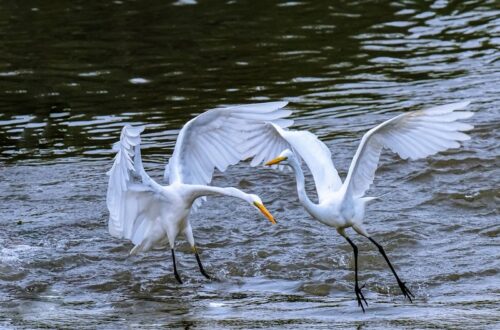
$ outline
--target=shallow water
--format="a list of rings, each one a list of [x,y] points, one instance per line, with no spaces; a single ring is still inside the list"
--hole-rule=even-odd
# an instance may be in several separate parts
[[[95,4],[84,2],[1,2],[0,7],[0,84],[0,328],[113,328],[117,327],[224,328],[493,328],[500,325],[499,232],[499,162],[500,10],[496,1],[400,1],[390,2],[354,1],[225,1],[171,2],[118,1]],[[356,305],[353,289],[353,260],[351,248],[334,230],[314,222],[298,204],[292,175],[240,164],[215,177],[214,185],[233,186],[259,194],[280,223],[273,227],[245,203],[216,197],[191,218],[204,265],[216,279],[208,282],[199,274],[194,257],[185,242],[180,239],[177,256],[184,285],[178,285],[173,276],[169,252],[161,249],[129,258],[130,243],[109,237],[105,201],[107,176],[112,160],[111,146],[124,123],[146,124],[143,155],[148,172],[159,180],[182,123],[207,109],[221,105],[273,100],[289,100],[297,128],[311,130],[330,146],[338,171],[344,176],[362,133],[373,125],[402,112],[471,98],[474,129],[463,147],[420,161],[404,161],[386,152],[370,195],[388,194],[368,208],[366,222],[368,230],[383,246],[416,297],[413,303],[404,300],[382,257],[366,239],[351,235],[360,248],[360,277],[369,306],[364,315]]]

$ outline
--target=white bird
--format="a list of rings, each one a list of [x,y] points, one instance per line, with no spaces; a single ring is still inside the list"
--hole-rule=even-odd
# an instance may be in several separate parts
[[[160,185],[147,175],[142,164],[140,146],[140,134],[145,128],[126,125],[122,130],[119,142],[115,143],[113,148],[116,152],[114,163],[109,173],[109,184],[107,194],[107,205],[110,214],[108,226],[110,234],[115,237],[131,240],[135,246],[130,253],[135,254],[163,244],[167,239],[170,245],[175,276],[178,282],[182,283],[176,267],[174,248],[177,235],[183,233],[195,254],[200,271],[205,277],[209,278],[202,265],[194,241],[191,224],[188,217],[191,210],[199,206],[203,197],[210,195],[222,195],[235,197],[246,201],[262,212],[273,223],[276,222],[257,195],[247,194],[233,187],[224,188],[209,186],[215,168],[222,172],[228,167],[254,154],[243,147],[243,142],[248,141],[252,134],[271,122],[278,127],[285,127],[291,125],[293,121],[285,119],[292,111],[281,109],[288,103],[284,102],[263,103],[213,109],[198,116],[186,123],[179,133],[174,151],[165,170],[165,180],[169,180],[169,185]],[[256,149],[256,146],[245,143],[248,148]]]
[[[346,234],[345,229],[351,227],[359,234],[368,238],[378,249],[391,269],[404,296],[411,300],[414,296],[397,274],[382,246],[371,237],[363,225],[366,204],[376,197],[363,197],[373,181],[382,149],[386,148],[398,154],[401,158],[419,159],[450,148],[456,148],[461,145],[457,142],[468,140],[469,136],[461,132],[473,129],[471,125],[459,122],[456,120],[470,118],[474,113],[463,110],[470,102],[460,102],[402,114],[384,122],[368,131],[363,137],[350,166],[346,179],[342,182],[333,164],[330,151],[316,136],[308,132],[298,131],[287,131],[276,125],[268,125],[268,129],[274,130],[276,144],[268,149],[274,150],[285,145],[289,146],[278,157],[266,163],[266,165],[289,165],[295,173],[299,200],[311,216],[326,225],[336,228],[337,232],[345,238],[354,250],[355,272],[355,292],[358,304],[364,312],[363,302],[368,305],[358,284],[358,248]],[[306,194],[304,178],[300,163],[300,157],[304,160],[310,169],[315,182],[319,203],[313,203]],[[270,159],[271,154],[259,155]]]

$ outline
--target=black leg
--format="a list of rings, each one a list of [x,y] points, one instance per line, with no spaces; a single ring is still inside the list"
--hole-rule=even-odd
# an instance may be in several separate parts
[[[176,261],[175,256],[174,249],[171,249],[173,264],[174,270],[174,274],[177,281],[181,284],[183,283],[178,273],[176,265]]]
[[[368,304],[364,296],[361,291],[361,289],[365,286],[363,285],[360,289],[358,279],[358,249],[356,245],[346,236],[344,236],[349,243],[352,247],[354,252],[355,264],[355,289],[356,297],[358,302],[358,306],[362,308],[363,312],[365,312],[365,309],[363,305],[363,300],[367,307],[369,305]]]
[[[400,288],[404,296],[407,297],[412,303],[412,296],[414,299],[414,295],[411,292],[406,286],[404,282],[402,282],[396,272],[388,258],[382,246],[376,242],[373,238],[369,237],[368,238],[378,249],[386,261],[395,277]]]
[[[200,271],[204,277],[205,276],[207,279],[211,279],[211,278],[205,271],[203,267],[197,250],[195,246],[193,246],[193,250],[195,254],[196,258]]]

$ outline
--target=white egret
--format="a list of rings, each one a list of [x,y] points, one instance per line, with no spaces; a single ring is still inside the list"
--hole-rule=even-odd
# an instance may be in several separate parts
[[[470,102],[460,102],[402,114],[384,122],[368,131],[363,137],[350,166],[346,179],[342,182],[333,164],[330,151],[315,135],[307,132],[285,130],[278,126],[270,124],[268,128],[274,130],[276,145],[268,147],[270,151],[287,144],[289,149],[284,150],[278,157],[266,163],[266,165],[282,164],[290,166],[295,173],[299,200],[311,216],[326,225],[336,228],[337,232],[345,238],[354,250],[355,292],[358,304],[364,312],[363,302],[368,305],[358,284],[358,248],[346,234],[345,229],[351,227],[359,234],[368,238],[378,249],[391,269],[404,296],[411,300],[414,296],[397,274],[382,246],[371,237],[363,225],[366,204],[376,197],[363,197],[372,183],[382,149],[386,148],[398,154],[401,158],[419,159],[450,148],[460,147],[459,141],[468,140],[469,136],[461,132],[472,129],[471,125],[459,122],[456,120],[469,118],[474,113],[463,110]],[[319,203],[313,203],[306,194],[304,178],[300,163],[300,157],[304,160],[312,172],[316,187]],[[267,153],[258,157],[273,156]]]
[[[107,194],[107,204],[110,214],[108,226],[110,234],[115,237],[131,240],[135,246],[129,253],[133,254],[148,250],[168,240],[171,249],[175,278],[182,283],[176,267],[174,247],[177,235],[183,232],[195,255],[200,271],[205,277],[209,278],[203,267],[194,241],[191,224],[188,217],[191,209],[197,209],[205,195],[222,195],[235,197],[246,201],[262,212],[274,224],[274,217],[269,213],[258,196],[245,193],[233,187],[224,188],[209,186],[215,168],[221,171],[247,157],[254,155],[241,147],[252,133],[259,130],[270,122],[279,127],[285,127],[291,125],[293,121],[285,119],[292,111],[281,109],[288,103],[284,102],[263,103],[213,109],[198,116],[186,123],[179,133],[174,150],[165,171],[165,180],[169,180],[169,185],[160,185],[148,176],[143,167],[141,158],[140,135],[144,127],[123,126],[119,142],[112,147],[116,152],[114,163],[108,174],[110,176]]]

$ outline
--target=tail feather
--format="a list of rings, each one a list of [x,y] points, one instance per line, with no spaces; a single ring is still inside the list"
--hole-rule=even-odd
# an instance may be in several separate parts
[[[385,196],[389,194],[391,192],[386,192],[388,193],[385,193],[379,196],[373,197],[363,197],[362,200],[366,203],[371,202],[371,201],[380,199]]]
[[[129,251],[129,255],[134,255],[142,251],[143,243],[141,243],[136,245],[135,245],[133,249],[131,249],[130,253]]]
[[[362,200],[366,203],[371,202],[371,201],[379,199],[381,196],[377,197],[363,197]]]

